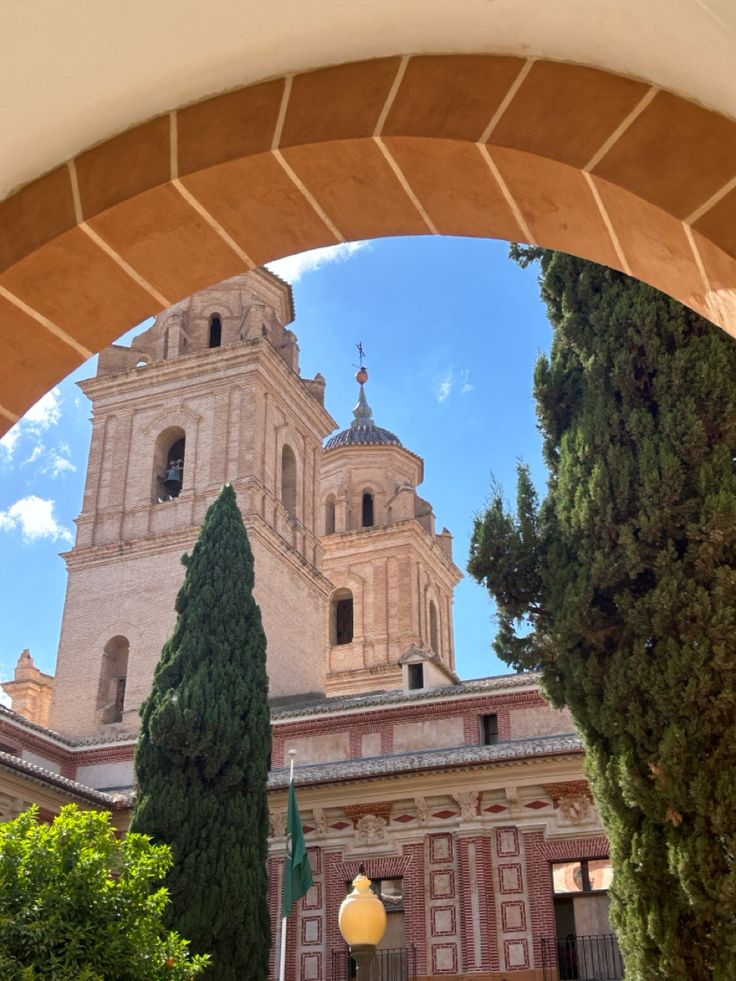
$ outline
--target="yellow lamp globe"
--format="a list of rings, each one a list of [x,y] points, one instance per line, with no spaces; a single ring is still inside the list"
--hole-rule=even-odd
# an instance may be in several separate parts
[[[358,875],[353,882],[353,891],[345,898],[340,907],[338,921],[341,934],[350,947],[376,946],[384,935],[387,920],[384,906],[380,899],[370,890],[371,882],[364,873],[362,865]]]

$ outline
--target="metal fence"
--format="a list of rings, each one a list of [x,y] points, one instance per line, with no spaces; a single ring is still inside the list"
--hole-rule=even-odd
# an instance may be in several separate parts
[[[372,969],[371,981],[416,981],[416,949],[413,945],[409,948],[398,948],[377,950]],[[355,965],[348,948],[332,951],[332,966],[331,981],[350,981],[357,978]]]
[[[544,981],[621,981],[624,977],[623,961],[615,934],[610,935],[570,936],[563,940],[555,938],[542,938],[542,961]]]

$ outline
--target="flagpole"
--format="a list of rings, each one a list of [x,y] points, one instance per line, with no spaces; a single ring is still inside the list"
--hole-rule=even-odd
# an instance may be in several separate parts
[[[281,927],[280,964],[279,981],[285,981],[286,936],[287,922],[287,917],[283,917]],[[290,759],[290,771],[289,784],[293,784],[294,764],[294,759],[297,754],[297,750],[291,749],[287,752]],[[283,870],[286,874],[286,862]]]

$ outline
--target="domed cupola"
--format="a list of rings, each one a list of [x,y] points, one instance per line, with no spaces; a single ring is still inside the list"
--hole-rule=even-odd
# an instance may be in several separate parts
[[[388,430],[378,426],[374,423],[372,410],[367,401],[364,386],[368,379],[368,371],[362,366],[356,374],[356,380],[360,385],[358,401],[353,411],[354,419],[350,427],[338,433],[329,439],[325,445],[326,450],[352,445],[392,445],[401,447],[402,443],[396,435]]]
[[[445,529],[437,536],[431,504],[416,493],[423,478],[423,460],[404,446],[395,434],[375,424],[365,393],[368,373],[362,364],[363,350],[360,344],[361,365],[356,375],[359,394],[352,425],[327,441],[321,460],[322,572],[333,585],[329,611],[326,691],[331,696],[402,687],[404,673],[421,676],[428,687],[433,670],[443,679],[453,676],[454,656],[452,633],[452,592],[462,575],[452,560],[452,535]],[[401,657],[410,650],[411,662],[406,669]]]

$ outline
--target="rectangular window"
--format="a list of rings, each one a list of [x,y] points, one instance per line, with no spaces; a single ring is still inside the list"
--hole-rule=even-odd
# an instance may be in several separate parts
[[[404,908],[403,885],[403,878],[395,878],[393,879],[382,879],[372,880],[371,887],[372,891],[378,895],[386,908],[387,913],[400,911]]]
[[[595,892],[603,892],[609,889],[613,876],[612,866],[609,859],[598,859],[594,860],[583,860],[552,864],[553,890],[556,895]]]
[[[481,723],[482,745],[496,745],[499,741],[498,718],[495,713],[485,715],[481,717]]]
[[[423,663],[408,664],[408,686],[409,690],[416,690],[424,688]]]

